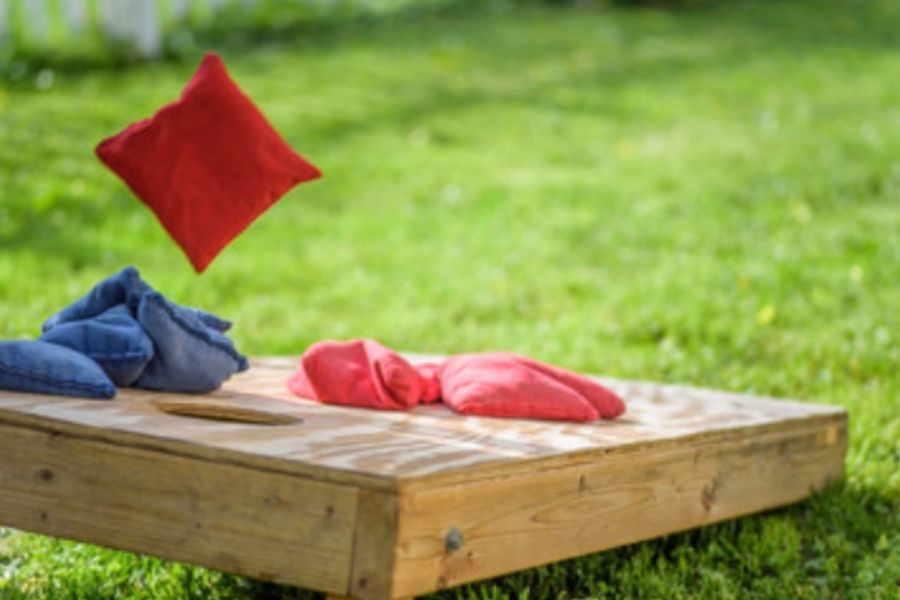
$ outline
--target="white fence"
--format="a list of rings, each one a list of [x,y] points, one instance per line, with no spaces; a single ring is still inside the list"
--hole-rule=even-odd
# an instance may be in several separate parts
[[[242,11],[251,16],[254,10],[295,11],[300,8],[315,10],[327,10],[329,6],[367,3],[344,0],[0,0],[0,44],[14,44],[31,48],[50,49],[65,44],[78,43],[78,39],[95,36],[130,46],[142,56],[152,58],[159,56],[163,49],[165,33],[182,24],[202,19],[214,19],[217,12],[228,9]],[[370,0],[371,4],[391,4],[391,2],[379,2]]]

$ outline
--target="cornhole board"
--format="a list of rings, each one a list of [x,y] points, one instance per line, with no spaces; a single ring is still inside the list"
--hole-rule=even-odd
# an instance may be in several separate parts
[[[113,402],[0,392],[0,523],[6,526],[143,553],[342,596],[377,600],[410,597],[463,583],[652,538],[799,501],[842,475],[847,437],[847,414],[840,408],[673,386],[606,380],[627,401],[628,413],[617,421],[582,424],[461,417],[440,406],[422,407],[408,414],[333,407],[291,398],[283,384],[296,362],[291,359],[263,359],[214,394],[193,397],[123,389]],[[198,402],[203,410],[239,414],[251,408],[273,416],[277,425],[214,421],[170,414],[190,411]]]

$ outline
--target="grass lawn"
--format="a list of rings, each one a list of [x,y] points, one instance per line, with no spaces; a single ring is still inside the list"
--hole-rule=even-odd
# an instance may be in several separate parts
[[[124,70],[55,73],[51,87],[17,84],[0,90],[0,338],[34,337],[44,318],[106,275],[131,262],[175,301],[207,307],[237,321],[233,337],[250,354],[298,354],[315,339],[372,336],[393,347],[433,353],[506,349],[589,372],[807,399],[845,406],[852,416],[846,480],[801,505],[445,592],[439,598],[707,597],[896,598],[900,587],[900,36],[900,4],[893,1],[785,0],[778,2],[732,0],[719,6],[679,10],[519,6],[444,12],[285,35],[260,45],[226,44],[220,48],[234,75],[291,143],[324,169],[325,179],[293,191],[229,248],[199,279],[147,210],[92,156],[94,143],[178,95],[195,62],[143,65]],[[307,593],[162,561],[5,531],[0,534],[0,598],[62,598],[295,598]]]

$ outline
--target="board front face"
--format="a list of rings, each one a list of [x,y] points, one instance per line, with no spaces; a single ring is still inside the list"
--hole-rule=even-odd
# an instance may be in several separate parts
[[[335,407],[293,397],[283,385],[295,363],[289,359],[257,360],[251,370],[230,380],[223,389],[208,396],[165,394],[125,389],[111,402],[0,392],[0,421],[14,425],[47,427],[100,437],[121,444],[137,444],[210,459],[218,459],[336,482],[390,490],[402,484],[446,477],[461,480],[499,469],[583,453],[607,452],[638,445],[672,443],[693,438],[725,439],[742,430],[784,426],[807,420],[828,419],[844,413],[841,409],[674,386],[603,380],[624,398],[629,409],[617,421],[582,424],[467,417],[458,416],[442,406],[432,405],[402,413]],[[285,424],[271,426],[207,420],[169,414],[162,409],[165,401],[250,409],[272,415]]]
[[[350,576],[358,500],[357,488],[278,473],[62,433],[0,424],[0,525],[172,559],[280,583],[291,584],[344,594]]]

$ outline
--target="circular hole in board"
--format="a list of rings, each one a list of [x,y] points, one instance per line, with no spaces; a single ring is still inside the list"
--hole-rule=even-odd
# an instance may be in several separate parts
[[[292,415],[281,413],[276,413],[228,403],[215,402],[184,399],[159,399],[153,401],[153,405],[162,412],[176,416],[208,420],[271,426],[303,424],[303,419]]]

